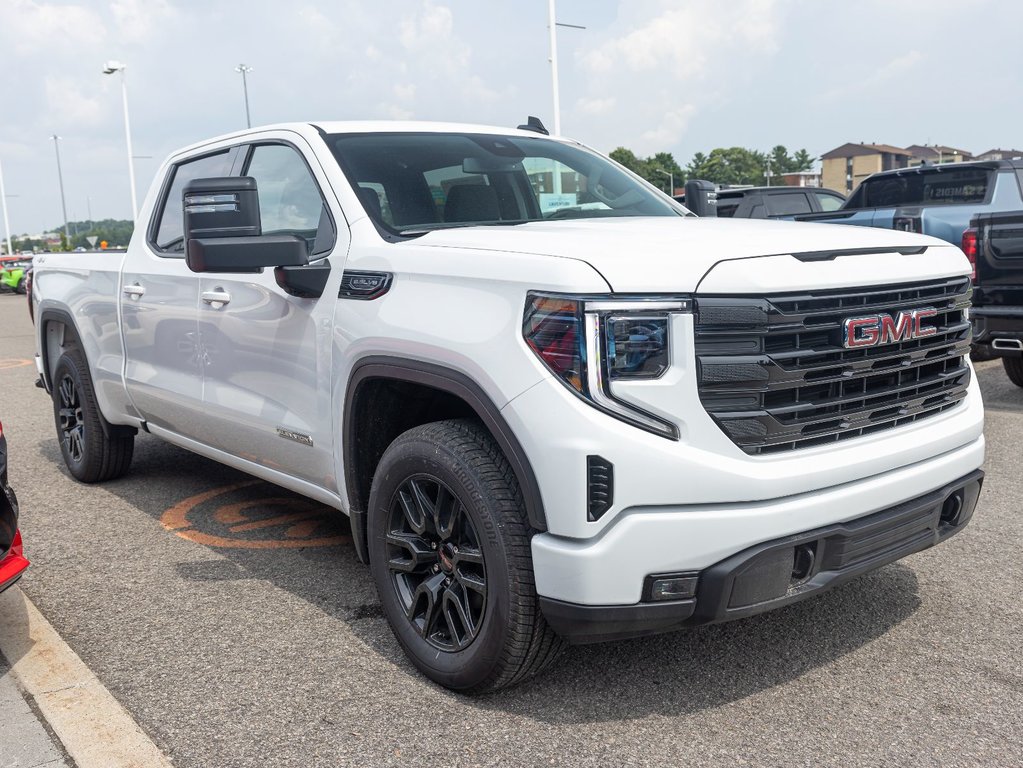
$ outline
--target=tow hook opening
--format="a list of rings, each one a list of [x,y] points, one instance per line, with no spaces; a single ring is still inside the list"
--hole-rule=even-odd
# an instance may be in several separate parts
[[[793,565],[791,575],[792,585],[797,586],[803,583],[809,579],[813,573],[814,566],[816,561],[816,553],[817,541],[795,546],[793,554]]]
[[[940,522],[942,526],[956,527],[960,521],[960,517],[964,507],[964,493],[963,489],[959,489],[947,497],[943,503],[940,515]]]

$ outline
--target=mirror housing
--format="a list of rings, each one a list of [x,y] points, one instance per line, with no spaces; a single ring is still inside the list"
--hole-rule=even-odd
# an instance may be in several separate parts
[[[221,177],[191,180],[183,189],[183,215],[186,262],[192,272],[259,273],[266,267],[301,266],[308,263],[308,247],[305,240],[295,235],[262,235],[256,180],[250,177]]]
[[[705,217],[717,217],[717,201],[715,189],[715,185],[711,182],[703,180],[691,180],[685,184],[685,206],[692,212],[698,216]]]

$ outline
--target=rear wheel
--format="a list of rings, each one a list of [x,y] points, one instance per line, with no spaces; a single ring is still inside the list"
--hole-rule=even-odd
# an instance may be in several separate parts
[[[563,643],[548,627],[539,609],[534,583],[525,508],[512,470],[489,434],[474,421],[440,421],[411,429],[400,436],[387,448],[376,470],[371,493],[368,526],[371,568],[385,613],[395,635],[412,662],[432,680],[452,689],[475,693],[511,686],[536,674],[554,660]]]
[[[1003,357],[1002,360],[1004,368],[1010,380],[1018,386],[1023,387],[1023,357]]]
[[[53,383],[53,403],[55,424],[63,458],[71,474],[80,481],[90,483],[113,479],[127,473],[133,454],[134,434],[121,434],[118,428],[109,425],[99,411],[84,355],[78,347],[71,347],[61,355],[54,370]]]

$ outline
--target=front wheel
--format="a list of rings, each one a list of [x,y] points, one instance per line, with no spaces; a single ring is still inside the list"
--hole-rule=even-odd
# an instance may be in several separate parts
[[[1010,380],[1018,386],[1023,387],[1023,357],[1003,357],[1002,360],[1004,368]]]
[[[370,499],[368,526],[371,568],[386,617],[408,657],[428,677],[447,688],[474,693],[497,690],[533,676],[553,661],[563,645],[540,614],[534,583],[525,510],[514,473],[490,435],[474,421],[441,421],[414,428],[399,436],[384,453],[375,473]]]
[[[62,454],[69,471],[79,481],[91,483],[117,478],[127,472],[133,455],[134,434],[119,434],[117,428],[107,424],[98,407],[84,354],[78,347],[71,347],[61,355],[54,370],[53,381],[53,404],[55,424]]]

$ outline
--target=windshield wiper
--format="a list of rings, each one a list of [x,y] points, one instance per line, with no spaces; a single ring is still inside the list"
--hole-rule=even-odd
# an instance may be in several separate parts
[[[538,221],[540,219],[523,219],[521,220],[512,220],[481,222],[461,222],[422,226],[418,228],[400,230],[400,235],[411,237],[421,236],[432,232],[441,230],[474,227],[484,227],[513,226]]]

